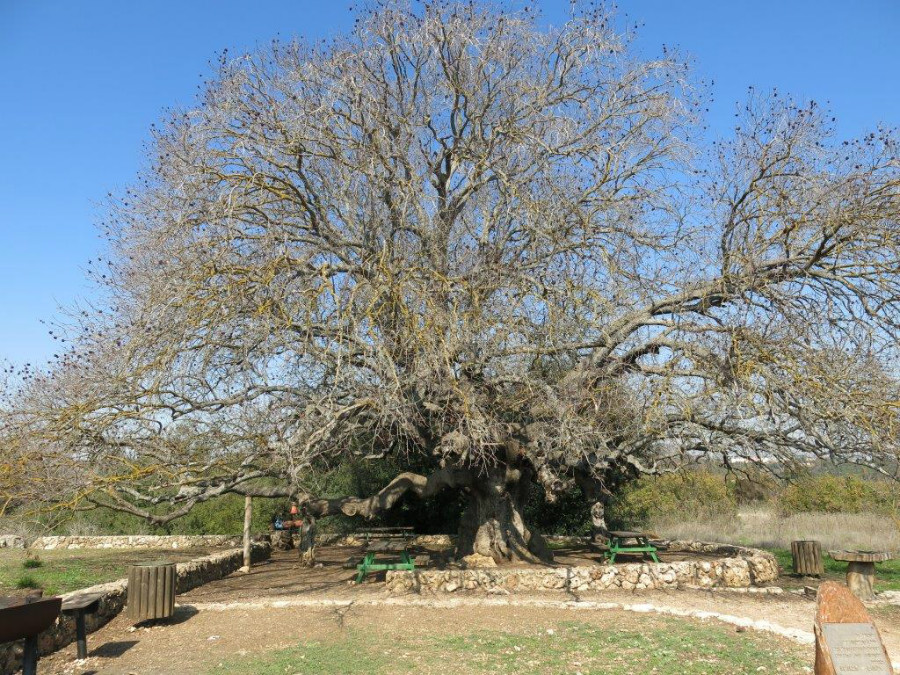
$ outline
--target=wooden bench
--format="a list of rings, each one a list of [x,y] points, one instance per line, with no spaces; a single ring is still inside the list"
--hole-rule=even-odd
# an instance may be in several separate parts
[[[93,614],[98,612],[102,594],[98,593],[90,593],[76,595],[65,600],[62,604],[61,613],[75,618],[76,628],[77,659],[87,659],[87,651],[85,618],[86,614]]]
[[[363,537],[367,545],[374,540],[393,540],[400,539],[405,541],[409,539],[413,536],[414,528],[409,526],[398,527],[375,527],[362,530],[357,534]]]
[[[411,571],[415,569],[414,561],[408,550],[408,541],[413,532],[413,527],[383,527],[369,529],[359,533],[364,537],[366,544],[366,551],[363,560],[357,567],[358,572],[355,583],[361,583],[369,573],[377,571],[398,570],[407,570]],[[387,554],[400,554],[399,559],[394,555],[388,560],[378,561],[378,557]]]

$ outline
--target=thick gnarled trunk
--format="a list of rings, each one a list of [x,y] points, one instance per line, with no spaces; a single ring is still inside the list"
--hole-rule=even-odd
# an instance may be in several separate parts
[[[319,517],[338,514],[371,518],[391,508],[406,492],[427,499],[443,489],[464,489],[469,495],[469,505],[461,519],[457,552],[459,557],[477,553],[493,558],[498,563],[518,560],[532,562],[550,562],[553,557],[543,538],[526,526],[522,515],[534,475],[526,468],[501,465],[483,473],[472,469],[442,468],[427,476],[404,472],[376,494],[366,498],[348,497],[329,499],[303,498],[304,514]]]
[[[461,519],[457,551],[457,556],[461,557],[475,553],[493,558],[497,562],[517,561],[540,562],[550,562],[554,556],[539,533],[530,531],[526,525],[522,514],[531,484],[530,478],[517,469],[508,469],[493,472],[473,482],[470,491],[470,502]]]

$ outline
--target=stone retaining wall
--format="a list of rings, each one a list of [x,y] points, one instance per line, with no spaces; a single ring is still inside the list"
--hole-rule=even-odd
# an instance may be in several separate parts
[[[0,548],[25,548],[25,541],[23,537],[16,535],[0,535]]]
[[[392,571],[386,572],[386,587],[390,593],[454,592],[460,590],[471,590],[501,593],[520,591],[566,590],[573,592],[598,591],[613,589],[631,590],[693,588],[739,588],[765,585],[777,579],[779,572],[777,561],[771,554],[756,549],[698,542],[669,542],[668,552],[699,552],[724,556],[715,560],[691,560],[667,563],[638,563],[568,567],[531,567],[438,570]]]
[[[110,535],[108,536],[46,536],[37,538],[31,543],[30,548],[43,550],[66,549],[70,550],[79,549],[176,549],[191,548],[232,547],[241,545],[241,537],[225,535]]]
[[[344,546],[361,546],[365,545],[365,537],[358,535],[325,534],[316,536],[316,545]],[[444,534],[433,534],[431,535],[415,535],[410,538],[408,543],[413,546],[429,547],[433,546],[438,547],[448,547],[454,545],[456,536]]]
[[[180,594],[209,582],[222,578],[238,570],[243,564],[243,549],[234,549],[217,553],[185,562],[176,564],[176,593]],[[100,607],[96,614],[86,616],[86,628],[89,634],[106,624],[125,608],[127,600],[127,578],[82,589],[63,595],[63,601],[72,596],[90,593],[101,593]],[[39,635],[39,650],[42,655],[61,649],[75,640],[75,619],[60,615],[53,627]],[[0,673],[14,673],[21,665],[23,641],[13,643],[0,644]],[[257,563],[270,557],[271,549],[267,542],[252,544],[252,560]],[[89,649],[93,646],[88,638]]]

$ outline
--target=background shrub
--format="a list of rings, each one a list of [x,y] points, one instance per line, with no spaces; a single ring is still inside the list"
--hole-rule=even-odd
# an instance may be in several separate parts
[[[737,507],[757,504],[764,510],[774,510],[780,515],[821,512],[832,513],[876,513],[900,517],[900,485],[858,473],[836,475],[834,466],[811,467],[812,472],[787,485],[780,484],[767,470],[750,467],[740,474],[729,474],[712,466],[700,466],[677,473],[644,477],[621,484],[607,510],[607,522],[611,528],[658,528],[678,522],[713,520],[730,532],[734,527]],[[8,518],[0,519],[0,531],[25,534],[27,540],[45,533],[87,535],[116,534],[208,534],[241,535],[245,500],[240,495],[227,495],[196,506],[189,514],[164,526],[153,526],[136,516],[100,508],[74,513],[60,523],[27,523]],[[394,508],[370,521],[336,515],[318,521],[322,533],[350,533],[367,526],[411,525],[419,533],[456,533],[465,504],[465,495],[454,491],[445,491],[426,501],[409,494],[401,499]],[[429,467],[402,467],[391,462],[360,461],[345,463],[316,478],[310,488],[322,497],[368,496],[380,490],[402,470],[427,472]],[[589,507],[578,491],[566,492],[554,503],[547,502],[541,486],[534,487],[523,512],[528,525],[543,534],[588,535],[591,530]],[[287,516],[290,504],[286,498],[267,499],[254,498],[252,531],[268,531],[275,516]]]
[[[700,469],[656,476],[644,476],[626,485],[610,506],[608,519],[610,526],[627,528],[647,525],[652,521],[662,518],[671,517],[685,519],[736,514],[736,501],[724,475],[705,469]]]
[[[900,490],[897,485],[884,481],[867,479],[854,475],[841,476],[826,474],[806,476],[784,487],[778,495],[776,505],[779,513],[783,515],[806,512],[847,513],[873,512],[888,515],[896,514],[900,505]]]

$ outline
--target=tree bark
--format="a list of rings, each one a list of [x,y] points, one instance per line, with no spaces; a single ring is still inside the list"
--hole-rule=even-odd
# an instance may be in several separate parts
[[[349,497],[330,499],[317,499],[307,496],[302,500],[304,512],[317,517],[340,514],[370,518],[389,509],[407,492],[425,499],[433,496],[443,489],[468,489],[470,497],[469,505],[461,519],[457,555],[462,556],[477,553],[491,557],[498,562],[521,560],[531,562],[552,562],[552,554],[541,535],[526,528],[522,514],[534,474],[528,469],[502,465],[480,474],[471,469],[449,468],[440,469],[426,477],[411,473],[400,474],[378,493],[367,498]]]
[[[248,494],[245,498],[245,505],[243,531],[243,568],[249,572],[251,565],[251,539],[250,535],[252,516],[252,497]]]
[[[529,530],[524,521],[522,513],[531,485],[530,475],[518,469],[507,468],[496,470],[476,479],[470,489],[470,502],[461,519],[459,534],[457,555],[461,557],[475,553],[493,558],[497,562],[517,561],[550,562],[553,556],[542,536]]]
[[[605,517],[605,504],[598,500],[591,505],[590,513],[591,517],[591,540],[595,542],[605,541],[609,539],[609,532]]]
[[[315,566],[315,542],[316,526],[315,519],[311,514],[306,514],[303,520],[303,524],[300,529],[299,544],[298,548],[301,564],[308,567]]]
[[[446,488],[459,488],[471,485],[472,473],[469,469],[451,468],[442,468],[427,476],[406,472],[400,474],[376,494],[366,498],[354,497],[345,497],[330,499],[318,499],[308,495],[301,496],[304,512],[316,517],[342,514],[348,516],[360,516],[370,519],[392,507],[407,492],[414,494],[423,499],[429,498]]]
[[[586,502],[590,505],[591,531],[591,540],[596,543],[602,543],[607,541],[609,537],[609,532],[605,516],[605,506],[611,494],[605,489],[601,482],[589,474],[576,471],[575,480],[581,490]]]

